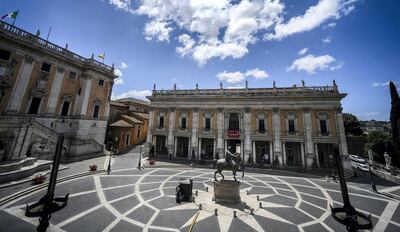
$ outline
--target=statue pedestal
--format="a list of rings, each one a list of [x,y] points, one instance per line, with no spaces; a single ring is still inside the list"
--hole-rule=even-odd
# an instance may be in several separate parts
[[[219,181],[213,181],[214,187],[214,198],[216,203],[222,203],[235,204],[241,202],[240,193],[240,186],[241,182],[233,180],[223,180]]]

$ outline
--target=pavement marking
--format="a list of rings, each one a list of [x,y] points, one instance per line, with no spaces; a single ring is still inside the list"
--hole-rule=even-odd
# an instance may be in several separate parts
[[[104,206],[102,205],[98,205],[96,206],[91,208],[78,214],[77,214],[72,217],[65,220],[58,224],[56,225],[61,228],[62,227],[82,217]]]
[[[399,190],[400,188],[400,186],[392,186],[394,187],[383,188],[385,189],[380,189],[379,192],[385,193],[389,193],[393,191]]]
[[[36,218],[30,218],[25,216],[25,211],[20,209],[16,209],[13,207],[14,208],[10,208],[3,210],[6,212],[20,219],[33,225],[37,227],[39,224],[39,219],[35,217]],[[48,228],[47,231],[58,232],[65,232],[65,231],[58,227],[50,223]]]
[[[373,231],[379,232],[377,231],[384,231],[391,220],[391,219],[399,204],[399,202],[388,202],[388,203],[375,226]]]

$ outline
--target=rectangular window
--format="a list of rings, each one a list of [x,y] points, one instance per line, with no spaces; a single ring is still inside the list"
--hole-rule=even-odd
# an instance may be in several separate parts
[[[65,101],[64,101],[62,106],[61,115],[62,116],[67,116],[69,111],[70,103],[71,102]]]
[[[100,86],[104,86],[104,80],[100,79],[98,81],[98,85]]]
[[[186,129],[186,117],[183,117],[181,123],[181,127],[182,129]]]
[[[41,71],[48,72],[50,72],[51,66],[51,64],[45,63],[43,62],[41,67]]]
[[[128,146],[130,143],[130,134],[126,134],[125,142],[125,146]]]
[[[159,128],[163,128],[164,126],[164,116],[160,116],[159,121]]]
[[[289,118],[288,123],[289,128],[288,129],[289,133],[294,133],[295,131],[295,123],[294,119],[290,119]]]
[[[320,130],[321,134],[328,134],[327,125],[327,121],[325,120],[319,120],[320,122]]]
[[[31,101],[30,107],[28,113],[29,114],[38,114],[39,109],[41,101],[41,98],[33,97]]]
[[[68,79],[71,80],[76,80],[76,76],[77,74],[76,73],[71,71],[69,74],[69,75]]]
[[[100,106],[99,105],[95,105],[94,107],[93,114],[93,118],[98,118],[99,116],[99,112]]]
[[[4,60],[8,61],[11,55],[11,52],[10,52],[6,50],[0,49],[0,59],[3,60]]]
[[[206,130],[210,130],[211,128],[211,119],[210,118],[206,118],[205,121],[205,128]]]
[[[265,133],[265,120],[263,119],[259,119],[258,123],[259,125],[259,132],[264,133]]]

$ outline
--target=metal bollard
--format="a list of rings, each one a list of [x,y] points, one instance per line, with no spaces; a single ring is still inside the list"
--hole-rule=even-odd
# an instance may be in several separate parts
[[[246,190],[246,195],[249,195],[249,190]]]
[[[254,215],[254,209],[252,207],[250,210],[250,214],[253,215]]]
[[[257,201],[261,200],[260,199],[259,195],[257,195]]]
[[[195,193],[196,196],[198,196],[198,190],[196,190]]]
[[[233,211],[233,215],[235,219],[237,216],[237,212],[235,211],[237,210]]]
[[[218,216],[218,209],[215,209],[215,216]]]
[[[208,187],[206,187],[206,192],[208,192]]]
[[[262,208],[263,206],[262,207],[262,202],[259,202],[259,207]]]
[[[199,210],[202,210],[202,204],[200,202],[199,206]]]

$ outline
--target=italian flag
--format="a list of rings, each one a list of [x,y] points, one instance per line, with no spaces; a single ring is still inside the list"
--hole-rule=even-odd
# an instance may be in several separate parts
[[[1,17],[1,19],[7,18],[11,18],[16,19],[16,18],[18,14],[19,10],[15,11],[14,11],[7,14]]]

